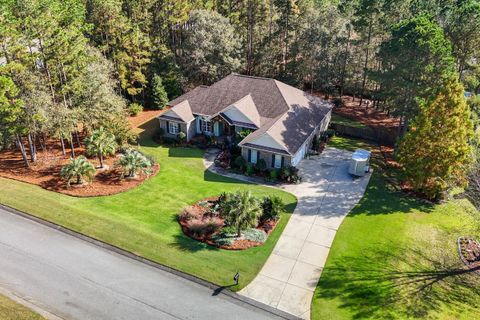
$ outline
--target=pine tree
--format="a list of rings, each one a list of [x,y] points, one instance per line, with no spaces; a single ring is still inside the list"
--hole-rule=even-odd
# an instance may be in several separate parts
[[[473,133],[470,111],[463,95],[463,86],[457,81],[457,75],[452,75],[445,79],[443,85],[436,94],[420,103],[419,113],[412,122],[410,129],[406,134],[400,144],[398,154],[399,161],[402,165],[406,180],[410,183],[414,190],[423,194],[432,199],[440,197],[443,191],[452,186],[466,184],[466,168],[471,160],[471,148],[469,144],[469,140]]]
[[[159,109],[163,109],[169,101],[167,93],[163,85],[161,77],[159,75],[155,74],[152,79],[152,95],[154,106],[155,108]]]

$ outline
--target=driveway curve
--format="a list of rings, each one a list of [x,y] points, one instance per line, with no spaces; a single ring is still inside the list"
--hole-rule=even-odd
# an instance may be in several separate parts
[[[319,156],[311,157],[302,161],[299,166],[302,183],[295,185],[281,185],[273,186],[294,194],[298,200],[298,204],[272,253],[255,279],[238,293],[304,319],[309,319],[311,301],[337,230],[345,217],[363,196],[372,173],[360,178],[353,178],[348,173],[348,167],[352,152],[329,147]],[[207,168],[215,173],[254,183],[262,183],[258,180],[241,175],[229,173],[215,167],[213,163],[217,151],[212,150],[207,152],[204,161]]]

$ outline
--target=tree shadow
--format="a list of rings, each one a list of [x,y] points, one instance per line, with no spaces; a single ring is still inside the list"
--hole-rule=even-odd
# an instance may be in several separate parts
[[[453,250],[439,250],[440,254],[426,254],[421,250],[416,249],[398,248],[393,246],[388,250],[376,250],[356,256],[344,256],[332,266],[324,268],[316,293],[316,297],[324,299],[340,299],[340,307],[352,311],[354,319],[375,318],[424,318],[433,316],[447,307],[453,311],[460,312],[469,306],[473,308],[480,302],[480,277],[472,270],[465,267]]]
[[[236,286],[238,285],[234,284],[229,284],[231,285],[222,286],[217,288],[212,292],[212,296],[216,296],[220,294],[223,290]]]
[[[197,148],[191,147],[169,147],[168,151],[168,155],[169,157],[180,158],[203,158],[204,151],[201,150]]]
[[[172,247],[174,247],[182,251],[187,252],[191,252],[191,253],[208,250],[209,251],[218,251],[222,249],[217,248],[217,247],[206,244],[200,241],[195,240],[187,236],[181,231],[180,230],[180,234],[175,235],[175,241],[169,244]]]

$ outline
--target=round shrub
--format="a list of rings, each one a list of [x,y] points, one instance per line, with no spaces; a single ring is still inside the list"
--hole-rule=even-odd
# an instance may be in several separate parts
[[[256,168],[259,172],[265,172],[267,169],[267,165],[265,160],[264,159],[260,159],[257,161]]]
[[[278,220],[283,212],[284,212],[284,204],[281,198],[277,196],[271,196],[269,197],[265,197],[262,202],[262,214],[260,218],[261,222],[265,222],[269,220]]]
[[[242,234],[246,240],[249,240],[254,242],[258,242],[262,243],[266,241],[267,237],[266,233],[261,230],[252,228],[250,228],[243,231]]]
[[[143,111],[143,106],[137,103],[131,103],[128,107],[128,111],[130,116],[136,116]]]
[[[235,159],[234,163],[237,168],[242,169],[246,166],[246,160],[242,157],[244,156],[239,156]]]
[[[245,170],[245,174],[248,176],[250,176],[254,174],[254,166],[250,163],[248,163]]]

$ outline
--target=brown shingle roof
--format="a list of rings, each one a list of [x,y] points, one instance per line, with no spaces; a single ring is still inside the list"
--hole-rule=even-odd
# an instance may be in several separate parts
[[[208,87],[200,86],[170,102],[170,106],[174,107],[187,100],[193,114],[198,114],[210,116],[218,113],[227,107],[238,102],[249,95],[253,101],[251,105],[255,106],[260,117],[260,128],[244,139],[241,144],[250,143],[254,139],[264,133],[268,134],[281,145],[291,154],[295,154],[319,123],[332,108],[332,104],[286,84],[272,79],[232,74]]]

